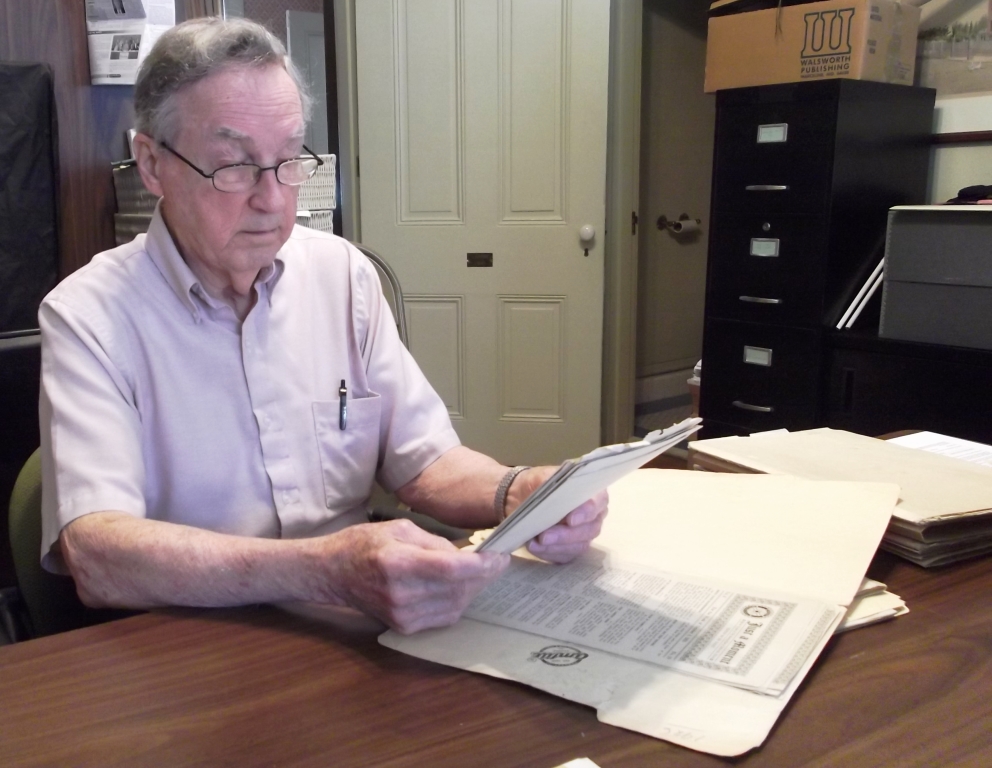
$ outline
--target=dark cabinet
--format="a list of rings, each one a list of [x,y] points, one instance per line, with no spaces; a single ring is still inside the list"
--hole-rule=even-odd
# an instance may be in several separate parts
[[[867,434],[878,435],[909,428],[927,430],[992,444],[992,351],[883,339],[872,333],[830,333],[826,340],[826,367],[822,420],[825,426]]]
[[[888,208],[895,205],[919,203],[925,200],[934,97],[932,89],[842,79],[718,91],[700,410],[708,437],[783,427],[801,429],[824,424],[825,336],[852,297],[852,287],[866,264],[874,264],[882,257]]]

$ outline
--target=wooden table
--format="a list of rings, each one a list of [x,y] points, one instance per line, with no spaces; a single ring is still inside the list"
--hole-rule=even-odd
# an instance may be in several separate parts
[[[907,600],[912,613],[896,620],[850,632],[832,641],[762,748],[734,761],[716,758],[597,722],[593,710],[520,685],[424,662],[381,647],[366,620],[328,625],[267,607],[208,611],[185,610],[154,613],[0,649],[0,765],[146,766],[467,766],[548,768],[584,755],[602,766],[703,766],[737,763],[753,766],[992,766],[992,557],[928,572],[880,552],[869,572]]]

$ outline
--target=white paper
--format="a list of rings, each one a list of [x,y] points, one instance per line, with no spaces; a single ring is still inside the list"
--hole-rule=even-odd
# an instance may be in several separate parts
[[[89,52],[91,80],[92,84],[108,84],[125,85],[134,84],[138,69],[157,39],[169,28],[175,25],[175,0],[85,0],[88,48]]]
[[[503,521],[479,547],[478,551],[510,553],[516,550],[541,533],[559,522],[571,511],[624,476],[637,469],[656,456],[687,438],[701,427],[702,419],[689,418],[662,431],[654,431],[638,442],[600,447],[578,459],[567,461],[554,474],[532,493],[510,517]]]
[[[902,599],[892,593],[883,591],[866,595],[855,600],[850,607],[835,631],[836,634],[906,614],[909,610]]]
[[[891,439],[886,442],[954,458],[992,468],[992,446],[957,438],[924,431]]]

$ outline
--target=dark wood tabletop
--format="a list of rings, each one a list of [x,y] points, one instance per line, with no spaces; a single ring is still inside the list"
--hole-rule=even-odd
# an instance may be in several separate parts
[[[516,684],[429,663],[380,647],[370,622],[345,616],[333,624],[293,615],[272,607],[164,611],[0,648],[0,765],[111,766],[466,766],[551,768],[576,757],[587,756],[603,768],[626,766],[708,766],[732,763],[753,766],[992,766],[992,558],[927,571],[880,552],[869,573],[906,599],[912,613],[891,621],[853,631],[833,639],[761,748],[734,760],[713,757],[598,722],[592,709]]]

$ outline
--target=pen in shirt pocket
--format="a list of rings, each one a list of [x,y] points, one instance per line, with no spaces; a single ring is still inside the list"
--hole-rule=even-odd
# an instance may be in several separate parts
[[[340,430],[345,430],[347,425],[347,389],[345,379],[342,378],[339,389],[339,426]]]

